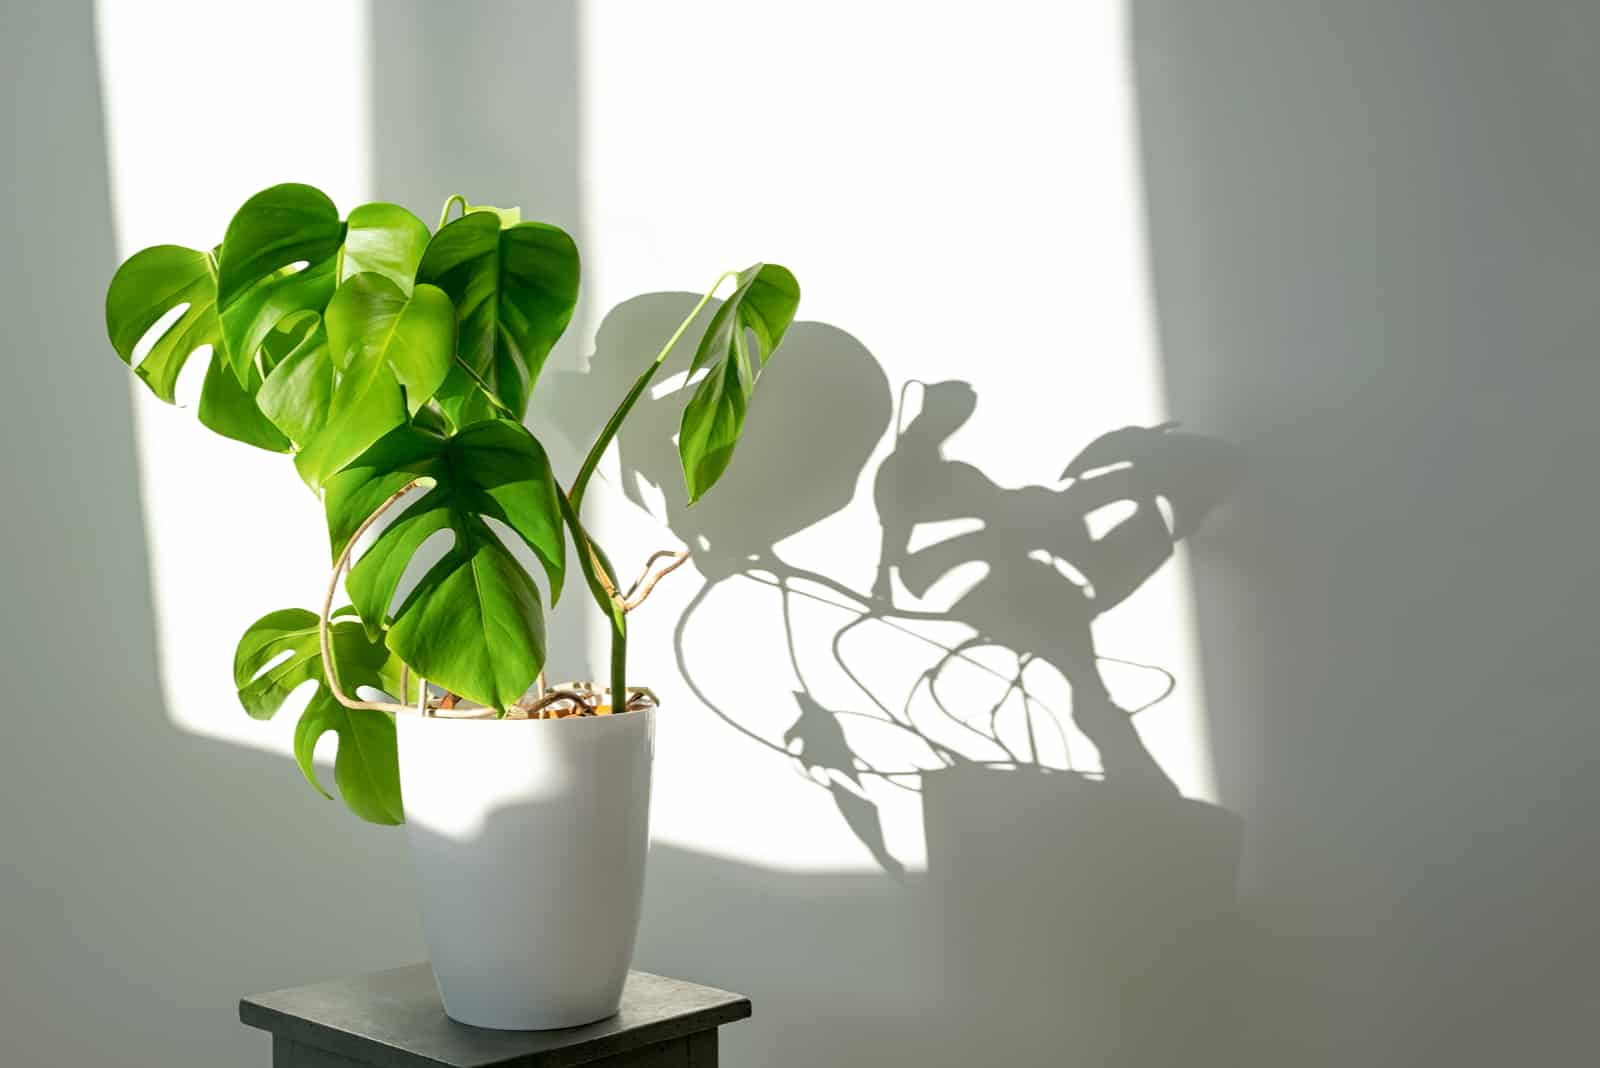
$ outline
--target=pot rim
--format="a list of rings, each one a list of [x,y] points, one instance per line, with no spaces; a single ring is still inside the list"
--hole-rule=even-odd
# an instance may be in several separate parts
[[[579,722],[627,721],[634,717],[649,716],[661,706],[653,705],[647,708],[599,715],[578,716],[574,715],[557,718],[497,717],[492,715],[472,717],[428,715],[424,716],[412,715],[404,718],[421,722],[461,724],[549,724]]]

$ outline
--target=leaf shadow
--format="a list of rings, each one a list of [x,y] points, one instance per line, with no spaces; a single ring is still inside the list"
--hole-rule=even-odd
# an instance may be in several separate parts
[[[1095,645],[1094,622],[1138,592],[1242,477],[1239,455],[1225,443],[1169,425],[1114,428],[1075,450],[1057,484],[1010,487],[945,453],[945,442],[971,419],[980,398],[970,382],[907,383],[895,396],[886,370],[862,343],[830,324],[797,321],[757,389],[740,449],[719,490],[688,509],[671,440],[684,382],[672,379],[644,399],[619,437],[621,492],[688,544],[703,580],[675,625],[672,651],[686,689],[733,731],[792,762],[899,893],[886,899],[864,875],[829,891],[820,875],[742,870],[721,875],[669,848],[654,863],[677,929],[695,918],[760,926],[773,900],[803,900],[828,915],[815,949],[847,960],[867,945],[903,958],[927,1004],[957,1013],[979,983],[1006,991],[954,1039],[946,1033],[930,1057],[985,1056],[1025,1041],[1069,1043],[1091,1063],[1156,1066],[1205,1045],[1223,1049],[1230,1031],[1224,980],[1239,852],[1239,821],[1220,807],[1184,798],[1140,737],[1135,716],[1170,694],[1175,681],[1165,669],[1104,656]],[[696,297],[660,292],[625,302],[605,316],[584,381],[551,387],[594,406],[568,409],[563,430],[583,441]],[[794,682],[788,711],[773,719],[773,702],[729,703],[713,696],[722,659],[702,637],[735,626],[778,631]],[[913,870],[897,852],[884,819],[885,791],[917,794],[926,846],[926,871]],[[869,504],[879,534],[876,546],[851,543],[820,565],[805,533]],[[774,619],[732,621],[715,610],[721,592],[764,586]],[[921,671],[887,685],[878,670],[888,640],[919,650]],[[1053,671],[1070,689],[1070,714],[1052,711],[1032,681],[1035,671]],[[1127,708],[1115,699],[1110,667],[1139,676],[1146,698]],[[1139,1027],[1131,992],[1162,1003],[1169,1019],[1160,1031]],[[950,681],[958,673],[987,677],[1000,700],[979,702]],[[955,573],[979,564],[979,576],[952,595],[933,598]],[[1064,763],[1057,738],[1071,733],[1094,749]],[[668,937],[675,959],[697,960],[692,939]]]

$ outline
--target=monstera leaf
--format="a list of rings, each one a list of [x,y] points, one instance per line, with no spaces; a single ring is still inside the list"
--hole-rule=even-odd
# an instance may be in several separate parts
[[[311,186],[291,183],[272,187],[248,199],[230,222],[219,253],[217,271],[217,306],[228,360],[242,386],[246,384],[262,341],[287,317],[306,310],[320,311],[332,297],[336,283],[336,263],[346,229],[331,199]]]
[[[276,452],[306,446],[328,420],[335,379],[326,337],[311,326],[334,295],[336,281],[368,274],[386,279],[410,300],[417,266],[428,241],[428,229],[405,209],[384,202],[361,205],[342,223],[331,200],[311,186],[288,184],[273,187],[249,199],[233,217],[222,245],[214,254],[175,246],[159,246],[137,253],[119,269],[107,294],[107,324],[114,348],[130,364],[141,340],[163,318],[182,308],[155,340],[135,371],[159,398],[172,403],[179,374],[192,353],[207,346],[213,354],[200,395],[199,420],[219,433]],[[350,453],[348,459],[394,424],[388,421]]]
[[[259,392],[264,383],[261,372],[252,367],[243,387],[220,359],[213,358],[208,366],[200,397],[197,414],[200,422],[217,433],[269,451],[287,452],[292,444],[261,411],[258,404]]]
[[[691,505],[711,487],[726,470],[743,428],[748,404],[761,368],[780,343],[796,312],[800,291],[794,276],[785,267],[759,263],[738,274],[737,288],[715,313],[692,361],[691,372],[711,368],[685,407],[680,426],[679,449],[689,501]],[[754,361],[749,337],[754,336]]]
[[[297,446],[303,448],[326,422],[334,381],[334,368],[328,349],[328,338],[322,315],[309,311],[287,318],[262,341],[263,364],[271,367],[255,399],[261,413]]]
[[[369,272],[384,276],[397,285],[406,295],[410,295],[419,263],[431,236],[426,225],[406,209],[390,203],[376,202],[362,205],[351,211],[346,222],[346,230],[337,273],[338,282],[342,283],[358,273]]]
[[[431,534],[449,530],[455,540],[450,550],[426,573],[396,611],[386,637],[389,648],[428,679],[483,705],[504,709],[522,696],[544,663],[544,622],[538,587],[485,520],[500,522],[516,533],[540,560],[550,582],[552,602],[559,596],[566,562],[558,490],[543,448],[522,425],[488,419],[447,437],[408,425],[396,429],[325,483],[326,512],[334,556],[338,556],[361,523],[394,492],[421,478],[432,486],[386,527],[353,567],[347,583],[353,604],[372,632],[382,626],[409,561]]]
[[[179,246],[165,245],[144,249],[128,259],[116,272],[108,289],[105,309],[108,334],[122,361],[131,365],[138,345],[159,321],[181,308],[181,312],[158,334],[134,372],[160,400],[174,404],[177,379],[188,360],[200,349],[209,348],[212,352],[201,392],[199,416],[203,424],[220,434],[272,451],[288,451],[291,443],[257,408],[254,398],[262,383],[261,371],[250,368],[242,380],[226,370],[217,307],[217,261],[213,254]]]
[[[244,633],[235,652],[234,674],[240,700],[247,713],[258,719],[272,718],[293,690],[314,679],[318,684],[297,725],[294,741],[295,758],[308,782],[326,797],[331,797],[318,780],[313,761],[315,747],[322,735],[332,730],[339,737],[334,780],[347,806],[362,819],[379,824],[403,823],[394,722],[390,713],[367,709],[348,709],[337,701],[324,680],[316,613],[301,609],[285,609],[263,616]],[[331,629],[331,642],[341,682],[348,694],[360,687],[371,687],[407,700],[416,695],[400,693],[400,662],[380,643],[371,641],[357,622],[335,622]]]
[[[525,222],[503,227],[499,211],[479,209],[448,224],[432,237],[418,269],[416,280],[440,287],[453,301],[459,317],[457,355],[466,368],[455,367],[438,393],[442,408],[459,427],[490,415],[493,407],[478,387],[484,384],[503,409],[521,418],[543,362],[571,319],[578,293],[579,261],[576,246],[564,231],[548,224]]]
[[[463,213],[468,214],[480,212],[493,214],[500,219],[502,227],[508,227],[516,225],[522,222],[521,211],[520,207],[502,208],[486,205],[476,205],[466,204]]]
[[[306,414],[325,410],[326,417],[296,458],[296,465],[307,482],[315,487],[398,426],[435,394],[453,365],[456,315],[450,300],[438,287],[417,284],[409,296],[391,279],[374,271],[350,276],[330,300],[324,316],[327,345],[337,380],[325,405],[310,389],[299,396]]]

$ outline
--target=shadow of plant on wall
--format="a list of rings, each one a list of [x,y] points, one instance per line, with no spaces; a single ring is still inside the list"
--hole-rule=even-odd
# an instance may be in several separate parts
[[[1082,764],[1054,711],[1029,689],[1028,676],[1041,667],[1055,671],[1070,689],[1071,723],[1095,751],[1093,778],[1121,796],[1178,797],[1178,789],[1143,745],[1132,718],[1170,695],[1175,681],[1165,669],[1100,654],[1091,631],[1096,619],[1134,594],[1237,483],[1240,460],[1227,444],[1167,425],[1113,429],[1093,439],[1065,465],[1059,485],[1006,488],[973,465],[945,457],[944,443],[973,417],[978,396],[966,381],[909,382],[893,405],[886,375],[867,350],[847,334],[822,323],[799,322],[784,356],[764,372],[785,379],[764,392],[783,400],[755,414],[731,477],[741,479],[740,493],[684,507],[672,455],[657,445],[672,434],[675,403],[664,394],[644,402],[620,437],[625,494],[637,504],[660,511],[706,579],[676,626],[675,650],[682,675],[709,709],[755,742],[788,753],[832,798],[853,832],[887,871],[900,871],[862,787],[866,777],[914,790],[945,770],[1072,771]],[[699,685],[686,634],[717,588],[737,579],[777,589],[790,665],[797,680],[794,719],[778,734],[723,708]],[[875,571],[864,589],[786,559],[781,543],[848,505],[886,436],[890,448],[871,476],[871,496],[882,533]],[[682,307],[689,295],[652,294],[613,309],[600,330],[589,375],[624,381],[640,355],[635,340]],[[796,599],[825,603],[842,613],[826,655],[854,685],[860,705],[837,708],[812,691],[792,616]],[[863,677],[860,635],[885,626],[926,645],[934,658],[904,691],[892,694]],[[978,708],[949,699],[945,682],[956,671],[989,675],[998,689]],[[1145,674],[1148,696],[1131,708],[1117,703],[1104,676],[1105,664]],[[916,751],[915,767],[885,766],[873,758],[887,730],[900,766]],[[861,721],[869,721],[879,744],[859,743]]]
[[[864,953],[912,979],[920,1006],[969,1004],[974,984],[1005,991],[1004,1007],[952,1034],[929,1030],[931,1064],[1009,1051],[1023,1063],[1055,1063],[1068,1040],[1086,1064],[1161,1065],[1206,1049],[1222,1056],[1232,1026],[1224,964],[1231,950],[1240,834],[1232,813],[1183,796],[1146,747],[1134,723],[1174,690],[1174,678],[1162,668],[1106,655],[1096,647],[1094,621],[1135,594],[1237,482],[1241,463],[1231,447],[1170,425],[1113,429],[1064,454],[1059,483],[1009,487],[945,453],[945,442],[974,416],[979,398],[968,382],[908,383],[896,399],[884,369],[860,342],[832,325],[797,321],[780,356],[762,374],[781,377],[758,392],[729,478],[738,488],[686,508],[673,455],[658,444],[675,432],[674,380],[642,402],[620,437],[622,491],[688,545],[704,582],[688,601],[673,635],[680,674],[702,704],[753,743],[783,754],[822,791],[899,892],[854,878],[829,891],[801,876],[722,875],[659,848],[653,869],[708,917],[757,917],[792,898],[815,916],[817,969],[829,975]],[[628,300],[605,317],[587,374],[603,380],[562,396],[610,396],[631,378],[663,323],[676,323],[694,296],[663,293]],[[730,628],[745,628],[745,646],[766,656],[760,633],[782,634],[793,703],[719,698]],[[881,802],[900,790],[920,795],[927,875],[910,873],[886,831]],[[849,509],[845,540],[807,544],[806,536]],[[584,430],[604,413],[570,410],[563,417]],[[745,614],[761,586],[773,619]],[[1160,1029],[1141,1023],[1148,1003],[1164,1006]],[[686,933],[675,954],[692,961],[696,939]],[[883,968],[852,971],[864,991]],[[752,898],[740,888],[771,884]]]

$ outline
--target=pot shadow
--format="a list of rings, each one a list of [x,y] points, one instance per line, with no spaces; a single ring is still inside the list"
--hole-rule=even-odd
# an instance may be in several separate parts
[[[1226,1063],[1235,1027],[1227,974],[1235,933],[1233,907],[1239,833],[1231,813],[1200,802],[1116,795],[1078,774],[962,767],[928,773],[922,786],[930,836],[928,872],[896,880],[874,872],[782,871],[652,844],[636,966],[746,992],[754,998],[761,1029],[730,1027],[723,1036],[730,1063],[910,1063],[963,1066],[975,1063],[1074,1064],[1152,1068],[1157,1065]],[[517,849],[528,805],[512,805],[490,814],[472,842]]]
[[[787,754],[875,859],[882,873],[783,872],[657,846],[653,851],[641,956],[717,983],[742,982],[762,997],[768,1049],[806,1049],[809,1058],[851,1063],[888,1058],[954,1065],[982,1060],[1128,1066],[1224,1062],[1234,1039],[1231,975],[1240,830],[1231,812],[1183,797],[1142,741],[1134,718],[1173,689],[1169,673],[1098,654],[1091,625],[1134,593],[1237,482],[1241,464],[1232,448],[1170,425],[1113,429],[1083,447],[1054,486],[1002,487],[977,467],[946,458],[942,445],[973,415],[978,394],[966,381],[909,384],[896,401],[878,360],[848,333],[823,323],[796,322],[753,399],[743,441],[719,491],[688,509],[670,440],[681,408],[680,386],[648,393],[618,439],[623,494],[660,517],[688,547],[704,580],[674,632],[674,654],[685,684],[722,721],[757,744]],[[689,639],[690,624],[720,589],[743,581],[774,587],[796,689],[793,720],[718,705],[705,686],[716,657]],[[663,292],[632,299],[608,313],[584,382],[555,388],[596,405],[620,393],[696,298]],[[881,534],[875,565],[840,557],[826,571],[796,563],[791,539],[860,500],[867,485]],[[909,872],[888,838],[877,798],[894,788],[919,792],[928,870]],[[910,684],[880,682],[857,639],[885,632],[914,636],[934,658]],[[1066,681],[1072,732],[1096,750],[1097,762],[1065,758],[1066,723],[1033,690],[1041,669]],[[993,676],[998,703],[951,696],[945,678],[975,671]],[[1113,662],[1157,692],[1133,708],[1118,702],[1106,676]],[[821,635],[795,623],[800,603],[828,603],[844,622]],[[598,407],[567,410],[563,430],[582,441],[608,414]],[[857,701],[811,682],[819,663],[852,681]],[[982,574],[953,597],[936,598],[953,574],[978,564]],[[729,952],[729,945],[770,948],[770,953]],[[819,1030],[816,1019],[849,1022]]]

